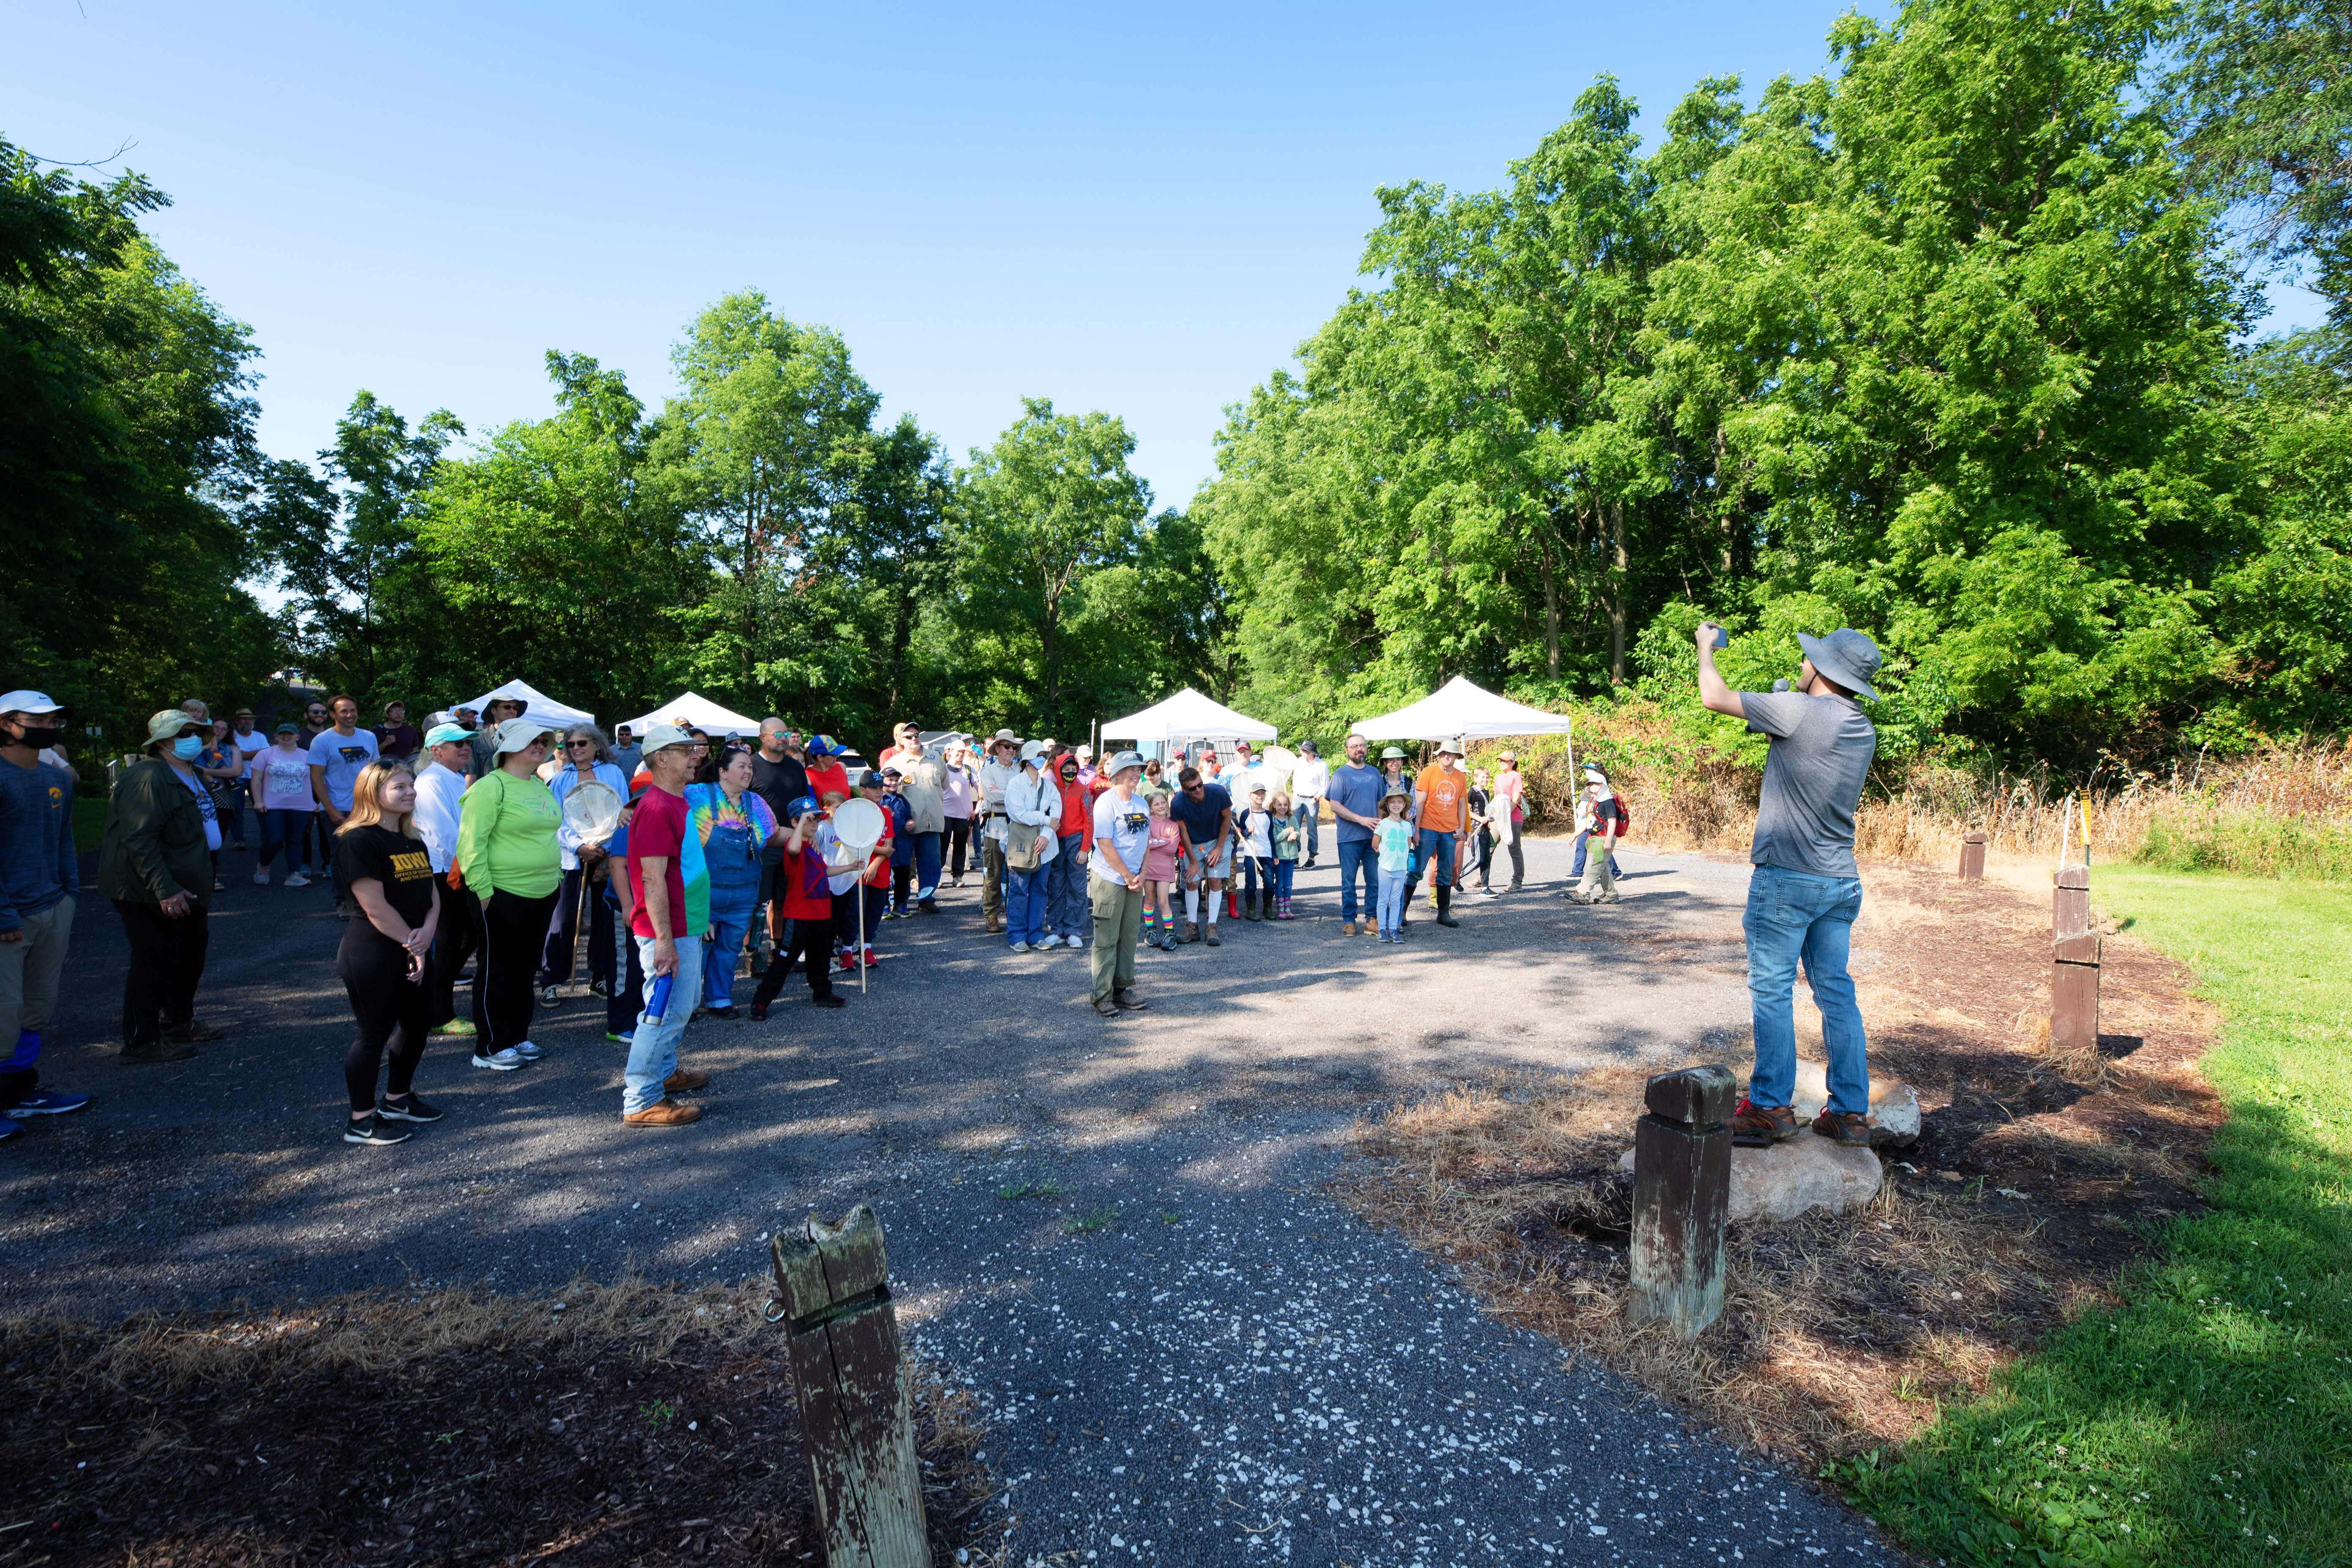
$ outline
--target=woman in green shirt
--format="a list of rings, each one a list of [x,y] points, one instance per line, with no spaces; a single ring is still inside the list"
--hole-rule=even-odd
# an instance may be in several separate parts
[[[536,997],[533,982],[562,881],[557,831],[562,813],[551,792],[535,774],[549,754],[553,731],[525,717],[500,723],[490,742],[495,764],[460,796],[459,826],[453,851],[453,884],[461,885],[479,943],[473,990],[476,1067],[509,1071],[544,1054],[529,1037]]]

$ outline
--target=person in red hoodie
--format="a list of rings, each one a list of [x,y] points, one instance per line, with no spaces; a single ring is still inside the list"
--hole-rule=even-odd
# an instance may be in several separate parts
[[[798,959],[804,964],[813,1005],[836,1009],[845,1005],[832,987],[833,909],[826,859],[833,831],[817,799],[804,795],[791,803],[792,830],[785,838],[775,878],[776,895],[770,906],[774,954],[756,989],[750,1017],[762,1021]]]
[[[1091,921],[1087,886],[1087,860],[1092,849],[1092,809],[1097,793],[1080,779],[1081,763],[1074,752],[1064,751],[1055,757],[1049,771],[1062,799],[1061,831],[1057,857],[1047,865],[1046,949],[1061,944],[1074,950],[1085,947],[1083,933]]]

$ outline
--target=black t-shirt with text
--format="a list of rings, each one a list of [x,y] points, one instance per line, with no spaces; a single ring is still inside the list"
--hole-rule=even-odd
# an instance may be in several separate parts
[[[337,874],[341,886],[348,888],[360,879],[378,880],[387,903],[413,928],[420,926],[431,911],[434,877],[425,843],[380,826],[369,826],[341,832],[336,838]]]

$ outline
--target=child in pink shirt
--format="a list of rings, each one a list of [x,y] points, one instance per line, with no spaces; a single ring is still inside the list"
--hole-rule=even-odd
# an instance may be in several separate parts
[[[1180,829],[1170,813],[1171,797],[1164,792],[1156,792],[1150,796],[1149,837],[1141,875],[1145,882],[1144,943],[1172,952],[1177,945],[1175,926],[1171,913],[1171,888],[1176,879]]]

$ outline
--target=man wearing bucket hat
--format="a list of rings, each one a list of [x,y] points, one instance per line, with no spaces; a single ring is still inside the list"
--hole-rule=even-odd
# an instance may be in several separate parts
[[[1801,957],[1822,1018],[1829,1098],[1812,1131],[1841,1142],[1867,1144],[1868,1083],[1864,1029],[1847,966],[1851,928],[1861,908],[1862,888],[1853,854],[1853,816],[1875,745],[1875,730],[1854,699],[1877,699],[1871,684],[1882,659],[1870,637],[1847,627],[1821,639],[1799,634],[1803,655],[1794,691],[1732,692],[1713,662],[1717,626],[1702,622],[1696,633],[1701,700],[1707,709],[1746,720],[1749,730],[1770,738],[1751,855],[1753,868],[1744,919],[1755,1041],[1755,1069],[1731,1124],[1736,1144],[1765,1147],[1802,1132],[1791,1108],[1794,1086],[1793,979]]]
[[[221,1038],[222,1032],[195,1021],[192,1011],[206,958],[213,857],[220,843],[215,807],[194,773],[205,726],[176,707],[157,712],[150,718],[145,757],[123,773],[109,800],[99,871],[100,887],[121,914],[130,952],[124,982],[123,1029],[125,1063],[163,1063],[194,1056],[196,1042]]]
[[[1143,902],[1142,870],[1150,839],[1150,812],[1135,790],[1145,766],[1141,755],[1132,750],[1117,752],[1106,764],[1110,785],[1091,805],[1092,845],[1087,869],[1088,900],[1093,924],[1092,1003],[1098,1015],[1108,1017],[1146,1005],[1134,993],[1135,948],[1140,936]]]

